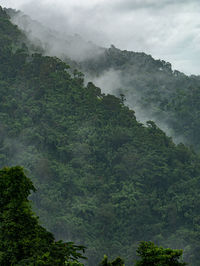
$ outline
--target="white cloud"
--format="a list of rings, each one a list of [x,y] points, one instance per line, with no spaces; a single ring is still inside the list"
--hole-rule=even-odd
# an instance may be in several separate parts
[[[166,60],[171,62],[173,67],[184,72],[191,74],[200,74],[200,18],[199,14],[200,8],[200,2],[196,0],[161,0],[89,0],[33,0],[0,0],[0,5],[15,8],[22,10],[33,18],[39,20],[47,26],[62,31],[72,33],[77,33],[101,45],[109,46],[111,43],[120,48],[136,51],[142,51],[150,54],[154,57]]]

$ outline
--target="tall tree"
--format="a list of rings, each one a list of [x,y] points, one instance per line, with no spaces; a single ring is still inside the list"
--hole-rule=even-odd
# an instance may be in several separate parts
[[[182,250],[176,250],[168,248],[159,247],[154,244],[155,243],[150,242],[142,241],[139,246],[137,250],[137,254],[141,257],[141,261],[136,262],[135,266],[182,266],[187,265],[187,264],[183,262],[179,262],[180,258],[182,254]]]
[[[40,225],[37,218],[32,211],[28,197],[31,191],[36,191],[30,179],[28,179],[24,173],[22,168],[17,166],[18,167],[4,168],[0,171],[0,265],[73,265],[73,261],[77,265],[84,265],[78,262],[78,258],[84,258],[80,252],[84,251],[84,246],[75,246],[72,242],[68,243],[64,243],[61,241],[56,242],[53,235]]]

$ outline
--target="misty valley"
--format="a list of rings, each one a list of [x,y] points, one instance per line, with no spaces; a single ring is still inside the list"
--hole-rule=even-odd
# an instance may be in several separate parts
[[[85,40],[84,36],[61,34],[45,26],[19,11],[0,7],[0,207],[0,265],[39,265],[98,266],[187,265],[195,266],[200,265],[200,133],[200,76],[194,75],[189,76],[172,68],[171,64],[141,52],[133,52],[119,49],[112,45],[107,48]]]

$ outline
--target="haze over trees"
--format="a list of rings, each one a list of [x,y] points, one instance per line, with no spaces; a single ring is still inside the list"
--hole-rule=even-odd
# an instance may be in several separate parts
[[[102,54],[94,59],[89,59],[80,63],[80,69],[99,86],[103,86],[104,91],[109,91],[118,96],[124,93],[128,105],[136,111],[137,118],[142,121],[146,121],[150,119],[154,120],[166,133],[174,138],[178,142],[183,142],[188,145],[192,145],[195,150],[199,152],[200,146],[199,129],[200,127],[199,110],[200,76],[188,76],[176,70],[172,70],[171,64],[161,60],[155,60],[149,55],[142,53],[138,53],[126,51],[122,51],[112,46]],[[113,79],[116,80],[113,85]]]
[[[172,70],[171,64],[162,60],[154,60],[151,55],[139,52],[122,51],[113,45],[107,49],[86,41],[78,35],[73,36],[61,35],[57,32],[54,32],[21,13],[8,10],[12,17],[12,21],[18,25],[25,33],[29,40],[28,44],[31,49],[33,48],[33,42],[44,54],[57,56],[71,65],[79,69],[85,74],[88,81],[92,81],[106,93],[110,93],[119,97],[121,94],[125,95],[127,105],[136,111],[137,118],[142,122],[152,120],[170,136],[172,136],[176,143],[182,142],[187,145],[192,145],[195,150],[199,152],[199,145],[200,141],[199,136],[200,121],[199,116],[199,90],[200,76],[192,75],[188,76],[177,70]]]
[[[30,203],[27,197],[30,195],[31,190],[35,192],[35,189],[30,179],[27,178],[21,167],[17,166],[18,167],[4,168],[0,170],[0,195],[1,199],[0,206],[0,265],[30,265],[65,266],[81,266],[85,265],[79,261],[87,259],[81,253],[85,251],[85,247],[75,245],[71,242],[65,243],[61,241],[55,241],[53,235],[45,229],[38,223],[38,219],[31,210]],[[141,242],[136,253],[141,256],[141,260],[134,265],[175,265],[187,265],[184,263],[178,263],[179,258],[182,254],[182,251],[177,250],[165,249],[156,247],[152,242]],[[99,266],[124,266],[124,261],[119,257],[109,263],[107,256],[105,256]]]
[[[139,240],[154,241],[156,244],[184,250],[184,260],[195,266],[199,264],[200,174],[200,157],[191,149],[181,144],[177,145],[151,120],[145,126],[137,121],[134,112],[125,105],[123,94],[119,98],[109,94],[105,95],[91,82],[85,85],[84,76],[79,70],[75,70],[66,63],[56,57],[44,56],[34,45],[30,50],[30,42],[20,30],[10,22],[10,17],[0,8],[0,166],[22,165],[26,168],[37,190],[31,197],[36,212],[45,228],[53,233],[56,238],[87,246],[88,265],[97,265],[105,253],[113,262],[117,256],[124,258],[126,265],[132,265]],[[129,54],[113,47],[106,51],[119,67],[123,66],[123,59],[129,66]],[[101,58],[94,61],[85,62],[82,68],[101,72],[106,63]],[[147,56],[131,53],[132,62],[140,62],[140,68],[150,68],[141,60]],[[148,57],[152,64],[166,65],[170,77],[176,76],[164,62],[159,63]],[[149,86],[143,96],[147,97],[150,92]],[[198,77],[193,78],[197,85]],[[125,74],[129,68],[124,67]],[[183,81],[190,78],[184,77]],[[49,234],[44,230],[44,234]]]

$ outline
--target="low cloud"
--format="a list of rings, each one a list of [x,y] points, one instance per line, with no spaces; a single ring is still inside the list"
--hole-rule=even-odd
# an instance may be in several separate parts
[[[11,21],[19,27],[26,35],[31,42],[32,45],[33,43],[36,47],[40,47],[45,55],[56,56],[62,59],[66,59],[68,57],[78,62],[83,60],[92,58],[97,56],[101,54],[105,50],[91,42],[87,41],[77,34],[73,35],[69,35],[69,33],[60,32],[59,30],[52,30],[40,23],[35,20],[33,20],[28,16],[21,12],[16,12],[16,14],[12,15]]]
[[[117,95],[121,88],[122,89],[121,76],[121,71],[117,71],[113,69],[109,69],[109,70],[102,73],[101,74],[100,76],[96,77],[94,77],[86,76],[86,83],[90,81],[94,83],[96,86],[101,88],[102,93],[109,94],[113,94]]]
[[[12,0],[0,0],[0,5],[20,9],[27,14],[52,29],[72,35],[76,33],[84,37],[85,40],[91,41],[99,45],[108,47],[112,44],[121,49],[146,52],[156,58],[163,59],[172,63],[173,68],[184,72],[187,74],[200,74],[200,48],[199,44],[200,38],[200,16],[199,18],[200,5],[199,1],[195,0],[181,0],[183,1],[167,0],[160,1],[156,0],[95,0],[91,1],[87,0],[70,0],[66,1],[62,0],[37,0],[33,1],[29,0],[20,0],[16,1]]]

